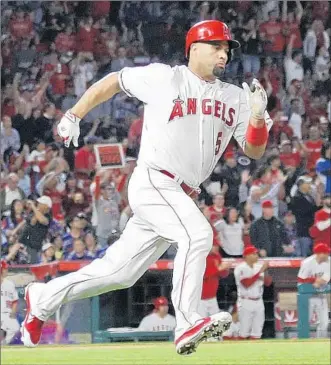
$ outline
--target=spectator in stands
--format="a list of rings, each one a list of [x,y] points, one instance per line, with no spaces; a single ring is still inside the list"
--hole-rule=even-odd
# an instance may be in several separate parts
[[[17,242],[17,238],[23,226],[26,215],[24,211],[24,202],[20,200],[16,199],[11,203],[10,215],[6,217],[2,220],[2,229],[9,242],[13,243]]]
[[[295,251],[295,248],[297,237],[296,223],[294,214],[290,211],[287,211],[284,217],[284,224],[289,244],[286,248],[285,252],[286,256],[292,256]]]
[[[80,26],[77,33],[77,49],[80,53],[84,53],[88,52],[91,53],[94,51],[94,47],[98,40],[100,35],[98,30],[93,26],[93,18],[90,16],[80,21]]]
[[[237,163],[236,157],[233,151],[229,151],[224,154],[225,163],[219,174],[214,172],[211,176],[211,181],[219,181],[222,186],[222,190],[225,194],[225,206],[237,206],[239,202],[239,186],[241,182],[240,172]]]
[[[296,0],[296,8],[289,11],[287,5],[288,0],[283,0],[282,5],[282,13],[283,33],[287,39],[285,41],[288,45],[291,34],[295,34],[295,39],[293,45],[293,49],[297,50],[302,49],[302,40],[301,36],[300,25],[301,19],[303,15],[303,8],[299,0]]]
[[[251,202],[252,208],[252,213],[255,219],[262,217],[262,203],[266,200],[271,200],[273,205],[275,217],[279,216],[278,215],[278,194],[280,190],[281,186],[286,180],[286,176],[281,176],[278,182],[272,182],[272,176],[270,167],[264,165],[257,169],[254,175],[252,184],[249,195],[249,202]]]
[[[116,199],[115,192],[115,187],[113,183],[103,183],[100,187],[100,196],[97,195],[95,198],[95,202],[98,220],[98,224],[96,229],[96,233],[98,241],[98,245],[103,248],[108,246],[108,239],[111,235],[114,230],[117,231],[119,230],[119,224],[120,216],[119,203]],[[99,189],[96,187],[96,191]]]
[[[73,32],[73,28],[70,24],[65,28],[64,32],[59,33],[56,37],[55,41],[55,45],[57,52],[62,53],[70,52],[74,52],[76,50],[77,44],[76,40],[76,36]]]
[[[108,247],[108,246],[101,248],[100,247],[97,243],[96,238],[93,234],[93,233],[90,232],[85,235],[84,240],[86,248],[89,254],[95,258],[99,258],[103,257]]]
[[[30,200],[27,201],[28,206],[31,210],[31,212],[25,221],[26,221],[25,225],[19,238],[19,242],[26,246],[30,257],[30,263],[33,264],[38,262],[38,256],[39,252],[42,247],[42,244],[47,235],[49,226],[51,221],[51,214],[52,202],[50,198],[46,196],[43,196],[37,199],[37,206],[34,201]]]
[[[250,236],[251,242],[259,251],[260,257],[273,257],[282,256],[292,248],[288,239],[284,225],[274,214],[274,206],[272,201],[268,200],[262,203],[262,217],[253,222],[250,228]]]
[[[12,127],[12,121],[10,117],[6,115],[2,117],[1,128],[0,139],[1,137],[1,156],[3,156],[4,152],[10,148],[15,151],[19,150],[21,145],[20,140],[20,136],[17,130]]]
[[[296,218],[297,230],[297,234],[298,238],[296,242],[296,256],[301,257],[306,257],[310,256],[312,247],[312,240],[309,234],[309,228],[313,225],[315,212],[318,210],[315,200],[311,194],[312,186],[312,179],[307,176],[300,176],[297,182],[298,189],[296,193],[292,199],[290,205],[292,211]]]
[[[66,217],[70,218],[75,216],[79,213],[82,212],[87,213],[91,210],[90,207],[88,199],[82,191],[77,191],[76,193],[72,194],[72,197],[68,199],[69,198],[64,198],[64,201],[63,206],[66,216]]]
[[[321,158],[317,160],[316,165],[316,171],[320,179],[323,184],[325,193],[327,194],[331,194],[331,144],[330,142],[326,142],[323,146],[321,152]]]
[[[94,152],[94,146],[98,141],[98,137],[91,136],[86,140],[85,145],[78,150],[75,155],[75,172],[77,180],[84,180],[89,179],[91,173],[95,168],[96,160]]]
[[[323,207],[315,213],[314,218],[314,224],[310,227],[309,232],[315,243],[323,242],[327,244],[331,247],[331,194],[329,193],[324,195],[323,200]]]
[[[14,200],[21,200],[25,199],[25,195],[22,189],[18,187],[19,178],[18,177],[16,173],[10,173],[7,178],[7,183],[2,191],[1,190],[0,196],[2,204],[1,205],[1,211],[4,212],[9,212],[11,205]]]
[[[48,263],[56,260],[55,253],[55,248],[52,243],[48,242],[47,242],[42,245],[40,263]]]
[[[268,14],[268,20],[260,25],[259,30],[260,36],[263,43],[263,49],[266,54],[277,58],[281,57],[284,47],[285,42],[284,37],[282,33],[282,24],[278,20],[278,15],[276,11],[270,11]]]
[[[242,45],[243,53],[243,70],[244,74],[251,73],[256,77],[260,69],[260,58],[259,56],[262,50],[257,24],[257,20],[254,18],[250,18],[247,23],[241,36],[244,41]]]
[[[83,239],[78,238],[73,240],[73,251],[68,254],[65,258],[65,260],[93,260],[94,257],[86,250],[86,247],[84,242]]]
[[[300,108],[299,99],[292,99],[291,101],[291,105],[289,121],[289,125],[292,129],[293,131],[293,135],[299,139],[301,142],[302,138],[302,129],[303,119],[300,113]]]
[[[320,137],[320,133],[318,127],[316,126],[311,126],[309,130],[309,139],[305,141],[304,145],[303,146],[305,153],[307,157],[307,167],[308,171],[314,171],[315,169],[316,164],[317,160],[321,157],[321,151],[323,144],[323,142]]]
[[[287,46],[286,55],[284,60],[284,64],[286,79],[286,87],[287,89],[290,85],[292,80],[297,79],[295,80],[303,81],[304,76],[304,72],[302,64],[303,57],[301,51],[293,51],[293,45],[296,38],[296,34],[292,34],[291,33],[289,42]]]
[[[157,332],[162,331],[174,331],[176,325],[176,321],[174,316],[173,316],[168,313],[169,309],[169,304],[167,298],[163,297],[159,297],[153,300],[153,304],[155,309],[152,313],[143,318],[139,325],[138,330],[141,331],[146,331],[150,332],[155,331]]]
[[[243,235],[244,223],[241,217],[240,217],[236,208],[230,207],[225,214],[224,218],[214,223],[214,226],[219,233],[219,238],[221,243],[222,257],[241,257],[244,248]]]
[[[211,222],[215,222],[221,219],[223,219],[225,212],[226,214],[225,203],[225,199],[223,194],[219,193],[218,193],[213,196],[213,205],[209,206],[204,209],[204,214]]]
[[[40,117],[36,119],[35,123],[36,127],[36,131],[35,138],[42,140],[43,140],[47,143],[49,143],[53,141],[52,134],[52,129],[54,121],[55,113],[56,110],[54,104],[50,103],[47,103],[44,108],[43,111],[43,115]]]
[[[112,61],[111,66],[111,72],[117,72],[121,70],[122,68],[127,67],[133,67],[134,65],[132,61],[126,57],[126,51],[125,47],[120,47],[118,50],[117,58]]]
[[[326,142],[330,139],[330,130],[331,132],[330,124],[329,120],[324,116],[321,116],[319,119],[319,124],[321,137],[325,143]]]

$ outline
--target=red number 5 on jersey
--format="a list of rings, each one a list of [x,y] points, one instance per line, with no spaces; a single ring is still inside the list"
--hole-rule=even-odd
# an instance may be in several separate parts
[[[219,153],[221,145],[222,139],[222,132],[219,132],[217,136],[215,151],[215,155],[217,155]]]

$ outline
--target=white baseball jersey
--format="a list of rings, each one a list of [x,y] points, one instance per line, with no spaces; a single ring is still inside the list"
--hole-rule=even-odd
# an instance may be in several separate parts
[[[237,266],[234,271],[235,278],[238,291],[238,299],[243,298],[262,298],[264,285],[264,273],[259,274],[259,279],[254,282],[250,287],[246,287],[241,283],[241,279],[250,278],[257,274],[260,270],[263,265],[259,263],[255,263],[252,268],[245,262],[243,262]]]
[[[12,303],[18,300],[18,295],[15,286],[13,282],[5,278],[2,282],[1,285],[1,314],[7,313],[11,313],[12,309]]]
[[[169,314],[162,318],[156,313],[152,313],[143,318],[138,328],[139,330],[144,331],[172,331],[175,329],[176,325],[176,321],[175,317]]]
[[[315,254],[302,261],[298,275],[298,278],[302,279],[315,278],[320,277],[328,282],[330,281],[330,267],[331,263],[330,261],[330,257],[329,257],[327,262],[324,262],[320,264],[317,262]]]
[[[143,67],[125,68],[120,71],[118,76],[120,87],[128,96],[137,98],[145,103],[144,116],[144,121],[138,165],[142,165],[159,170],[163,169],[172,173],[187,184],[196,188],[209,177],[219,159],[226,148],[232,136],[236,139],[241,147],[245,147],[245,136],[251,112],[246,99],[246,95],[242,89],[234,85],[217,80],[209,82],[202,79],[191,71],[185,66],[176,66],[172,68],[166,65],[156,63]],[[272,121],[266,112],[266,120],[270,130]]]

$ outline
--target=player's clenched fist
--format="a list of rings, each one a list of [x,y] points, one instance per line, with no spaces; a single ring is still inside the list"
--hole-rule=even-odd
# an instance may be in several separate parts
[[[242,84],[244,90],[246,94],[247,101],[251,109],[251,115],[253,118],[260,119],[264,119],[266,109],[268,100],[266,92],[263,87],[257,79],[253,79],[251,88],[246,82]]]
[[[81,119],[73,114],[70,110],[65,113],[57,127],[57,131],[60,137],[63,139],[65,147],[69,147],[72,140],[74,146],[78,148],[78,140],[80,133],[80,129],[79,124]]]

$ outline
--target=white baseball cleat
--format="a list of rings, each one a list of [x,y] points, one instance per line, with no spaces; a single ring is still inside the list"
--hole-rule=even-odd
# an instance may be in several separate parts
[[[189,329],[175,341],[176,349],[177,353],[183,355],[188,355],[196,351],[196,349],[200,343],[212,337],[216,338],[222,336],[223,333],[229,329],[232,322],[232,317],[230,313],[226,312],[220,312],[216,314],[206,318],[199,320],[194,326]]]
[[[39,343],[42,331],[42,327],[45,321],[42,321],[31,313],[31,309],[32,309],[36,301],[39,296],[39,292],[40,286],[45,285],[40,283],[29,283],[25,289],[25,295],[24,300],[25,298],[27,308],[26,309],[26,315],[24,320],[21,326],[20,333],[21,331],[21,339],[23,343],[26,347],[36,347]]]

